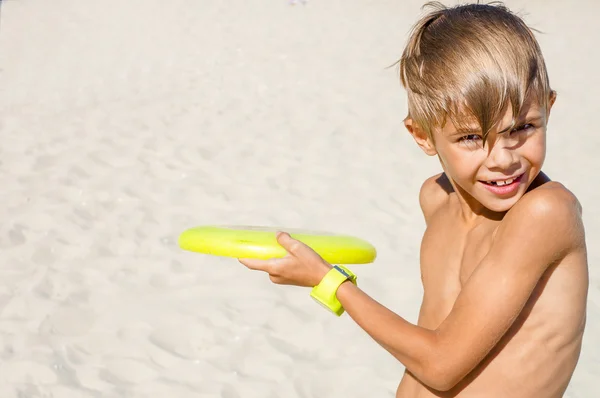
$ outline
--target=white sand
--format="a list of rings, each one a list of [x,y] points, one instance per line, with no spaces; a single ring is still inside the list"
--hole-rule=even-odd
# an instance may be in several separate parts
[[[276,225],[346,232],[371,240],[380,251],[376,264],[355,267],[365,291],[414,322],[420,299],[418,247],[424,225],[416,202],[420,182],[440,169],[435,160],[424,156],[401,127],[407,104],[394,69],[385,69],[399,57],[411,23],[417,18],[421,1],[312,0],[308,5],[289,6],[285,0],[126,0],[6,0],[2,2],[0,34],[0,196],[0,397],[219,397],[228,398],[391,397],[404,369],[345,316],[339,319],[320,309],[308,296],[308,290],[273,286],[264,275],[250,272],[234,261],[180,251],[176,245],[177,234],[188,227],[210,223]],[[597,123],[599,104],[598,1],[513,1],[507,5],[528,12],[527,20],[546,33],[540,37],[554,87],[560,94],[551,119],[546,172],[575,191],[585,208],[591,272],[588,327],[581,359],[567,396],[600,397],[600,282],[598,158],[600,141]]]

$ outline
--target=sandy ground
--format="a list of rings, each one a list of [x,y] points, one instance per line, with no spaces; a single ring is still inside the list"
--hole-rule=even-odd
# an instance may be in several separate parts
[[[407,105],[394,68],[385,69],[399,58],[409,27],[419,14],[420,1],[317,0],[291,7],[283,0],[104,0],[2,0],[0,35],[0,279],[0,397],[221,397],[226,398],[391,397],[404,369],[345,316],[339,319],[318,308],[304,289],[273,287],[264,275],[247,271],[235,261],[180,251],[176,245],[177,234],[188,227],[212,223],[284,226],[352,233],[374,242],[380,254],[375,264],[354,267],[366,292],[414,322],[421,295],[417,250],[424,227],[416,196],[422,180],[440,170],[436,161],[423,155],[401,127]],[[546,172],[575,191],[584,206],[591,272],[588,325],[582,355],[567,397],[600,397],[600,282],[598,157],[600,140],[597,123],[599,103],[598,1],[511,1],[506,2],[545,34],[539,36],[558,98],[550,124]]]

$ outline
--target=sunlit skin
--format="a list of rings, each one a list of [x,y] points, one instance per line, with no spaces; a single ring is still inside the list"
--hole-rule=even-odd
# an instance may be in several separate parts
[[[352,283],[343,282],[335,294],[350,317],[367,333],[402,364],[406,370],[396,393],[397,398],[430,397],[538,397],[557,398],[563,395],[578,361],[585,322],[588,279],[585,237],[579,202],[562,184],[550,181],[541,171],[544,160],[546,128],[554,98],[553,93],[546,109],[531,99],[514,121],[509,107],[484,144],[476,124],[461,123],[462,131],[450,122],[434,130],[432,140],[410,119],[404,121],[408,130],[425,153],[438,156],[444,172],[424,181],[419,198],[427,227],[421,245],[421,276],[424,294],[417,324],[413,324],[380,304]],[[265,260],[240,259],[248,268],[266,272],[274,283],[311,287],[319,283],[332,266],[312,250],[286,233],[278,233],[277,240],[289,252],[285,258]],[[399,270],[411,264],[398,264]]]

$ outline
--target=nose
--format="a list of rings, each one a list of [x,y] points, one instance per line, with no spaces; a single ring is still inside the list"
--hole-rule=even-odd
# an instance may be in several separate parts
[[[509,147],[507,147],[501,142],[496,142],[496,144],[491,147],[487,158],[486,165],[488,169],[499,169],[506,172],[510,172],[512,168],[518,167],[518,163],[519,159],[514,150]]]

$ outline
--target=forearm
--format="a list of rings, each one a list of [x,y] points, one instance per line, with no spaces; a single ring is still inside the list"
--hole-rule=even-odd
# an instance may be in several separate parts
[[[412,373],[418,378],[426,382],[431,378],[432,368],[438,353],[436,351],[436,332],[412,324],[374,300],[352,283],[342,283],[337,292],[337,296],[349,316],[378,343],[395,357]]]

